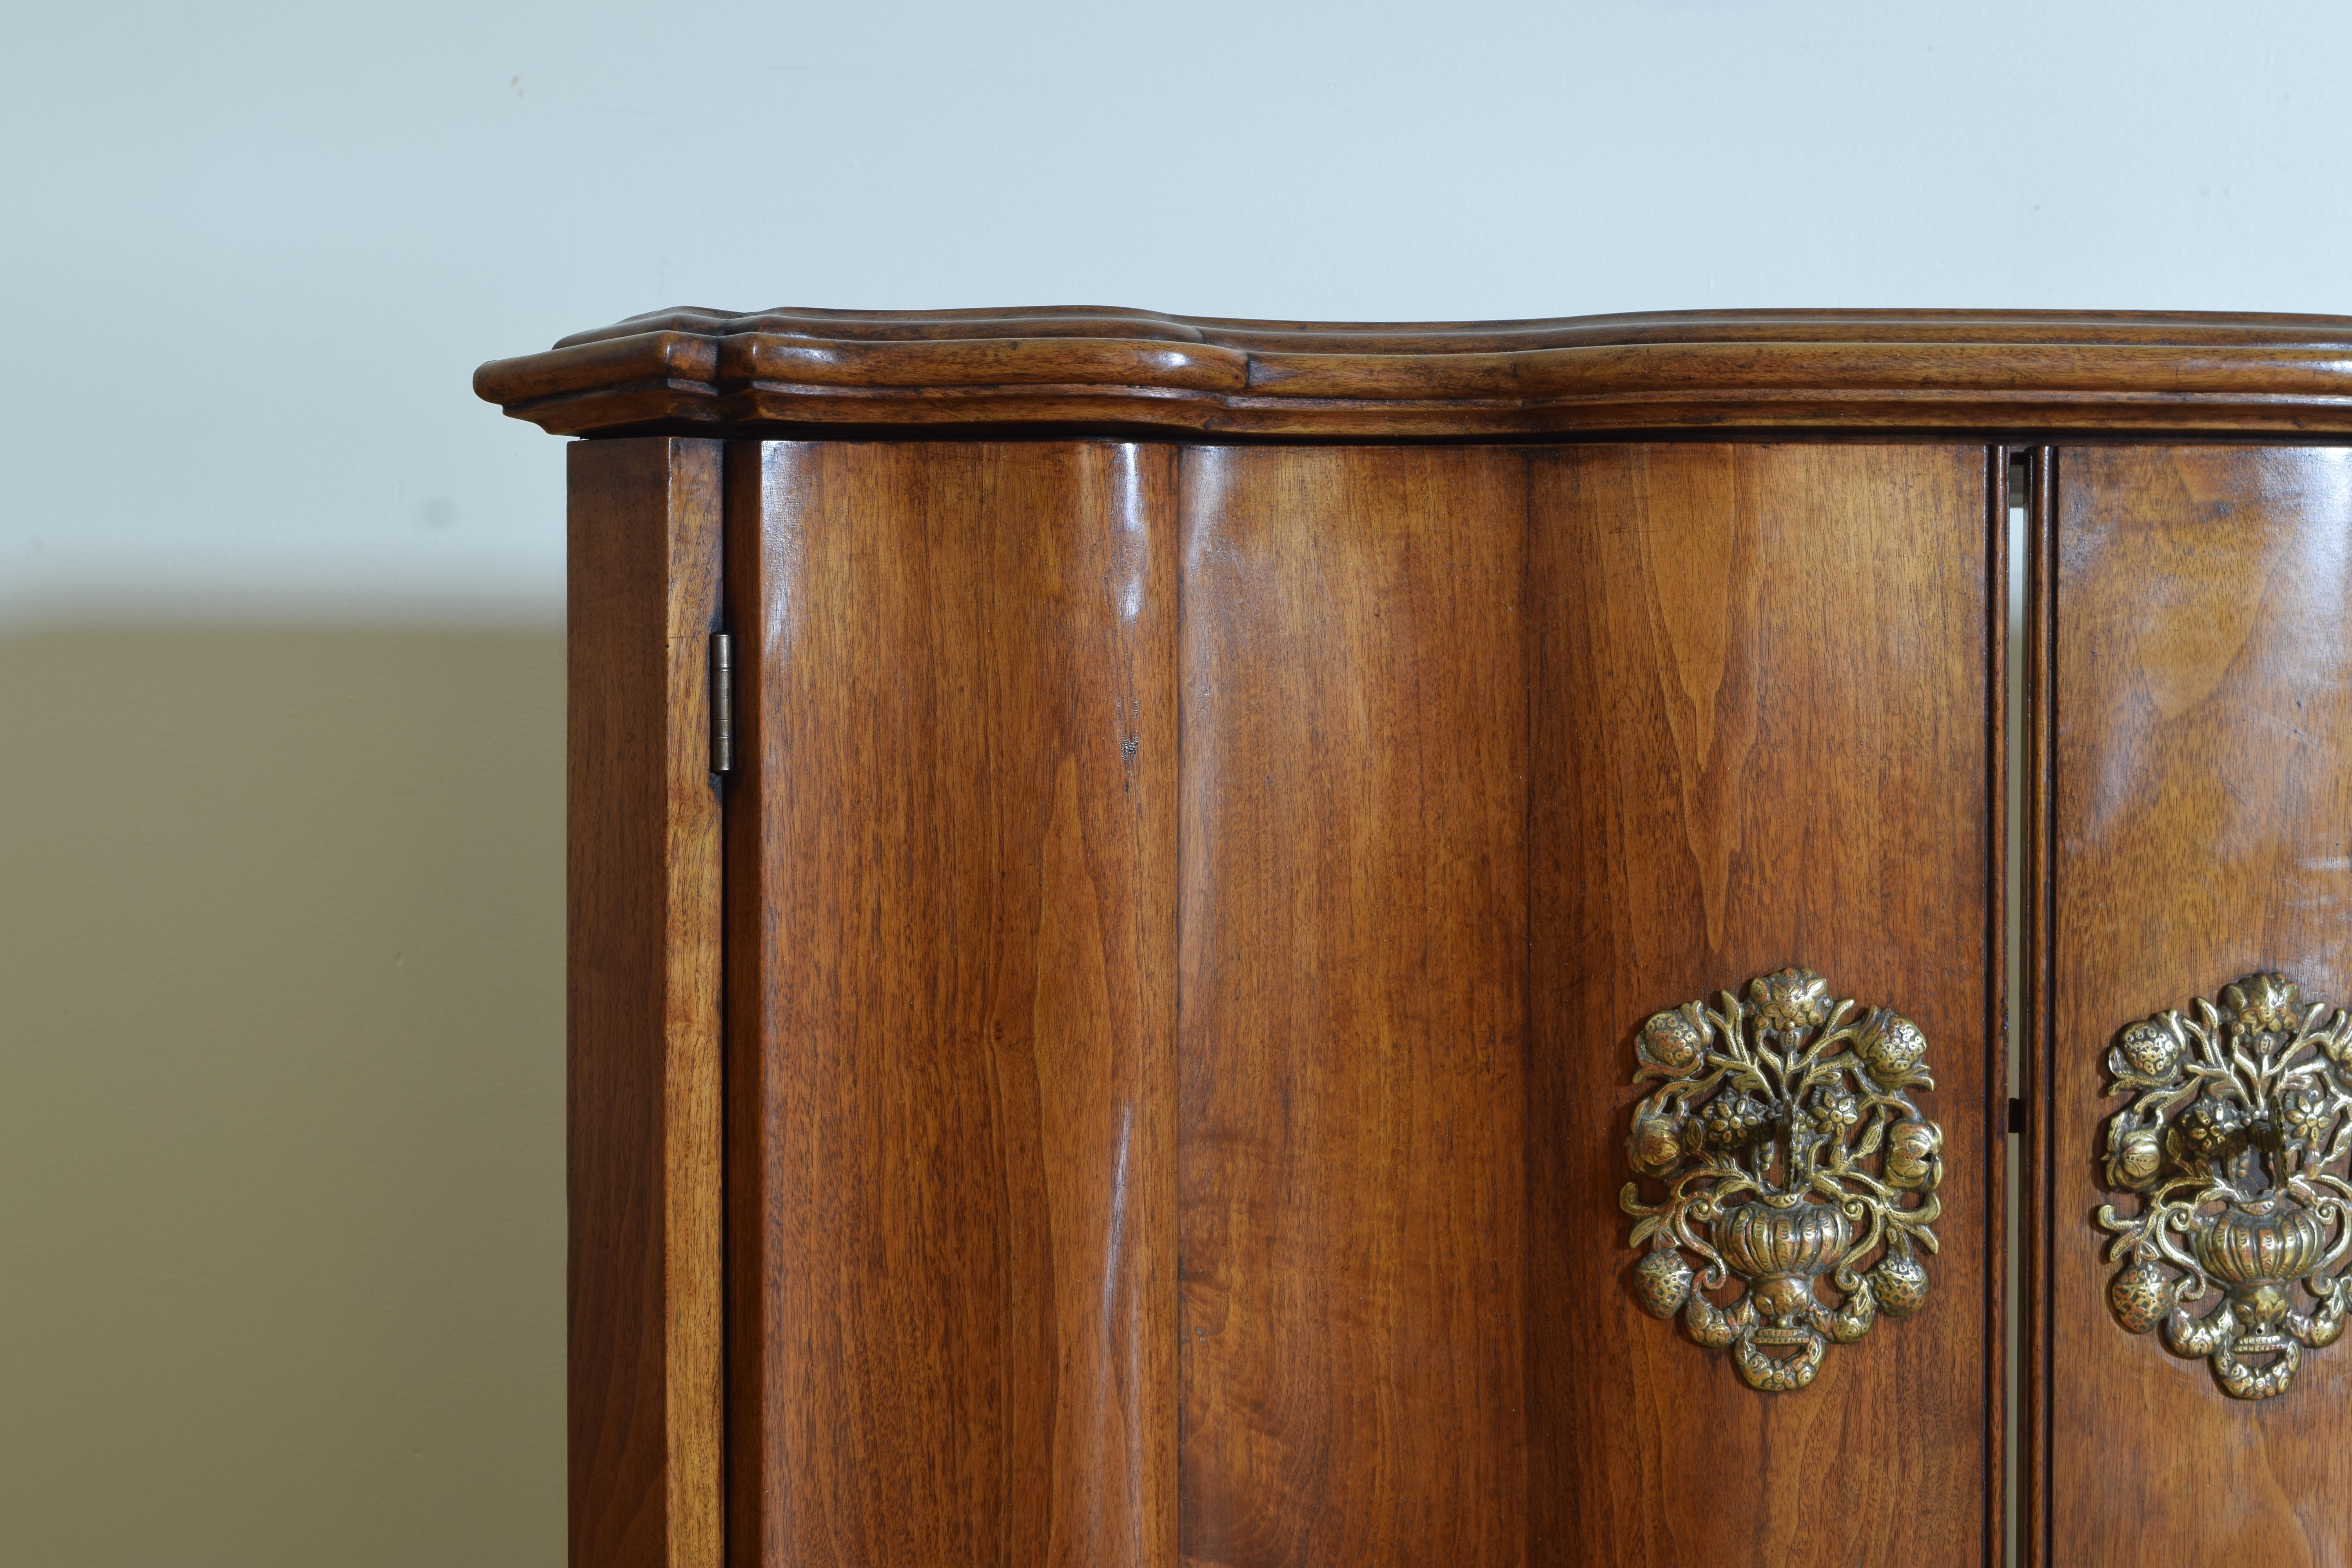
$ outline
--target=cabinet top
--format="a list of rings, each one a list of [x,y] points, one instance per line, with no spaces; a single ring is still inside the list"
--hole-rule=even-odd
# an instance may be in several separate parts
[[[655,312],[565,338],[547,352],[484,363],[474,375],[478,395],[555,434],[815,434],[962,426],[1369,438],[1495,437],[1704,428],[2352,434],[2352,318],[2287,314],[1807,310],[1690,311],[1510,321],[1377,324],[1257,321],[1074,307],[926,311],[781,310],[738,315],[690,307]]]

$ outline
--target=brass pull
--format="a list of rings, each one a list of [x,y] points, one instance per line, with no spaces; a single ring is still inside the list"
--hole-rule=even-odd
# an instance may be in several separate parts
[[[1620,1206],[1635,1217],[1629,1244],[1651,1247],[1633,1270],[1633,1289],[1642,1308],[1662,1320],[1681,1311],[1688,1337],[1707,1348],[1728,1348],[1741,1381],[1764,1393],[1800,1390],[1814,1381],[1831,1340],[1848,1344],[1867,1335],[1879,1315],[1907,1317],[1926,1300],[1928,1277],[1914,1248],[1935,1252],[1942,1130],[1919,1113],[1911,1091],[1930,1089],[1923,1032],[1888,1009],[1831,1000],[1826,980],[1792,967],[1750,981],[1747,1005],[1727,990],[1713,1009],[1695,1001],[1650,1017],[1636,1037],[1636,1081],[1665,1080],[1636,1107],[1628,1152],[1634,1171],[1665,1184],[1664,1202],[1643,1204],[1638,1180],[1622,1187]],[[1727,1308],[1708,1298],[1736,1273],[1746,1289]],[[1841,1297],[1825,1305],[1817,1289],[1824,1276]],[[1698,1272],[1685,1253],[1706,1260]]]
[[[2237,1399],[2271,1398],[2291,1387],[2305,1348],[2325,1348],[2343,1333],[2352,1287],[2336,1270],[2352,1241],[2352,1193],[2344,1164],[2352,1142],[2352,1017],[2323,1002],[2305,1008],[2297,983],[2274,973],[2247,977],[2223,989],[2219,1003],[2194,997],[2192,1019],[2170,1010],[2123,1028],[2109,1054],[2110,1092],[2134,1096],[2108,1122],[2105,1173],[2109,1187],[2138,1195],[2137,1214],[2126,1219],[2104,1204],[2096,1224],[2115,1235],[2107,1260],[2130,1262],[2110,1282],[2109,1303],[2121,1326],[2137,1334],[2163,1326],[2162,1342],[2174,1355],[2207,1359],[2221,1387]],[[2200,1314],[2188,1306],[2210,1295],[2220,1300]],[[2308,1300],[2298,1310],[2293,1290],[2299,1284]]]

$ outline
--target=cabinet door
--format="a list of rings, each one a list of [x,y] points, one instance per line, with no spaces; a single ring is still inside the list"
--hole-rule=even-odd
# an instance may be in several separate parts
[[[1953,444],[1167,447],[1060,441],[742,444],[730,455],[726,600],[739,641],[738,777],[727,804],[729,1552],[737,1564],[1114,1568],[1555,1568],[1633,1563],[1980,1564],[1987,1551],[2000,1382],[1992,1100],[1996,551],[1985,447]],[[1644,1050],[1685,1082],[1672,1149],[1706,1167],[1682,1187],[1629,1166],[1637,1108],[1672,1090]],[[1727,1277],[1662,1304],[1662,1275],[1714,1258]],[[1721,1032],[1683,1058],[1649,1019]],[[1675,1192],[1713,1204],[1643,1227]]]
[[[2031,1511],[2042,1563],[2174,1561],[2334,1564],[2352,1560],[2352,1343],[2323,1345],[2343,1306],[2329,1250],[2343,1231],[2341,1134],[2352,1084],[2335,1008],[2352,1002],[2352,456],[2340,448],[2107,446],[2061,450],[2043,576],[2042,724],[2046,740],[2045,1008],[2038,1009],[2034,1161],[2042,1199],[2032,1375],[2047,1394],[2031,1414],[2044,1462]]]

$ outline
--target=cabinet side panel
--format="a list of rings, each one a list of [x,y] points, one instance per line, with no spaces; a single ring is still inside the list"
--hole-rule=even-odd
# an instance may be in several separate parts
[[[2352,1005],[2352,452],[2338,448],[2114,447],[2063,449],[2059,458],[2054,671],[2054,992],[2046,1125],[2051,1131],[2051,1560],[2058,1563],[2158,1560],[2336,1565],[2352,1560],[2352,1342],[2306,1352],[2288,1391],[2260,1402],[2228,1397],[2205,1362],[2169,1355],[2155,1337],[2128,1334],[2108,1310],[2106,1237],[2091,1217],[2104,1202],[2135,1214],[2137,1201],[2103,1188],[2105,1121],[2126,1101],[2105,1094],[2105,1058],[2122,1026],[2266,970],[2299,980],[2307,1000]]]
[[[1524,583],[1525,455],[1510,449],[1189,449],[1184,459],[1185,575],[1181,1197],[1183,1550],[1187,1562],[1223,1568],[1486,1568],[1520,1563],[1525,1547],[1521,1080],[1526,949]]]
[[[729,573],[740,671],[738,749],[746,769],[730,823],[730,1176],[735,1561],[801,1568],[931,1568],[935,1563],[1163,1568],[1173,1555],[1174,454],[1163,447],[1058,443],[775,443],[742,450]]]
[[[719,603],[720,442],[655,438],[577,443],[570,448],[568,896],[569,1466],[571,1560],[575,1568],[711,1568],[721,1557],[720,809],[709,765],[707,647]]]
[[[1557,448],[1534,458],[1530,548],[1532,959],[1528,1090],[1531,1560],[1552,1564],[1979,1563],[1985,1562],[1990,1353],[1987,1026],[1999,959],[1990,949],[1988,459],[1983,447],[1675,444]],[[1633,1104],[1634,1035],[1647,1016],[1793,963],[1827,976],[1833,995],[1894,1006],[1924,1028],[1936,1085],[1920,1108],[1944,1129],[1945,1173],[1925,1306],[1828,1353],[1810,1388],[1769,1394],[1745,1387],[1728,1361],[1636,1305],[1628,1217],[1618,1210]]]

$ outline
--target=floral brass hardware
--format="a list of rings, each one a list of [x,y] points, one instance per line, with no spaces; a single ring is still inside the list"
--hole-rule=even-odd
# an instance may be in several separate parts
[[[2109,1054],[2110,1093],[2131,1092],[2134,1100],[2109,1121],[2105,1172],[2108,1186],[2139,1195],[2138,1214],[2127,1219],[2102,1205],[2096,1223],[2116,1235],[2107,1260],[2130,1262],[2110,1282],[2109,1303],[2122,1327],[2137,1334],[2162,1327],[2162,1342],[2177,1356],[2206,1359],[2223,1391],[2239,1399],[2272,1398],[2292,1386],[2305,1348],[2322,1349],[2343,1334],[2352,1287],[2336,1270],[2352,1243],[2352,1191],[2342,1162],[2352,1145],[2352,1017],[2323,1002],[2305,1008],[2295,981],[2264,973],[2225,987],[2219,1004],[2195,997],[2193,1019],[2170,1010],[2125,1027]],[[2200,1316],[2187,1308],[2210,1290],[2221,1300]]]
[[[1805,1388],[1817,1376],[1831,1340],[1848,1344],[1867,1335],[1880,1314],[1901,1319],[1923,1305],[1928,1279],[1914,1247],[1935,1252],[1942,1132],[1912,1101],[1912,1089],[1931,1089],[1921,1030],[1888,1009],[1830,1000],[1827,980],[1794,967],[1749,982],[1748,1004],[1723,991],[1716,1009],[1696,1001],[1650,1017],[1636,1037],[1636,1081],[1665,1079],[1636,1107],[1628,1148],[1633,1169],[1666,1185],[1664,1203],[1643,1204],[1639,1181],[1622,1187],[1620,1205],[1635,1218],[1629,1243],[1651,1247],[1632,1272],[1638,1304],[1661,1320],[1681,1312],[1688,1337],[1709,1349],[1730,1349],[1737,1373],[1750,1388],[1775,1393]],[[1736,1273],[1746,1289],[1728,1307],[1708,1298]],[[1825,1305],[1817,1289],[1825,1276],[1842,1298]],[[1685,1252],[1706,1261],[1696,1271]]]

